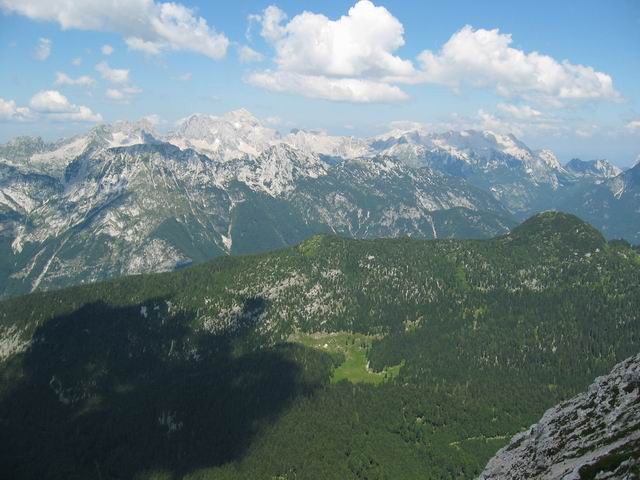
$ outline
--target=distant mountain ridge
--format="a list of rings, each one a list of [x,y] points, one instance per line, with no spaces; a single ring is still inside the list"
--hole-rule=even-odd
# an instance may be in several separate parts
[[[195,114],[183,120],[174,132],[161,136],[148,120],[97,126],[84,135],[54,142],[23,136],[0,147],[0,295],[55,287],[130,273],[167,270],[220,255],[255,252],[292,245],[315,233],[330,232],[357,237],[398,236],[484,238],[504,233],[519,220],[540,210],[561,209],[579,214],[604,231],[608,237],[622,236],[632,241],[640,240],[638,197],[634,194],[637,182],[632,171],[620,173],[606,162],[562,166],[549,150],[533,151],[513,136],[474,131],[434,133],[421,130],[395,131],[366,140],[298,130],[283,136],[243,109],[218,116]]]
[[[567,170],[578,176],[589,176],[594,177],[600,180],[605,180],[616,177],[622,173],[621,169],[609,163],[605,160],[597,160],[585,161],[575,158],[568,162],[565,166]]]

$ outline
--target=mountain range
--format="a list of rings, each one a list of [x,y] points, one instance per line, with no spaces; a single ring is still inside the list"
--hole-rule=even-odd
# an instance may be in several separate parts
[[[410,236],[424,238],[486,238],[505,233],[524,218],[540,210],[559,209],[575,213],[600,228],[608,238],[624,238],[634,243],[640,240],[640,165],[623,172],[603,160],[586,162],[575,159],[563,167],[550,150],[533,151],[513,136],[480,131],[434,133],[422,129],[396,130],[371,138],[340,137],[312,131],[294,130],[284,136],[242,109],[218,117],[196,114],[181,121],[175,131],[160,135],[149,121],[96,126],[86,134],[54,142],[23,136],[0,146],[0,296],[115,277],[120,275],[169,270],[222,255],[259,252],[293,245],[316,233],[332,233],[359,238]]]

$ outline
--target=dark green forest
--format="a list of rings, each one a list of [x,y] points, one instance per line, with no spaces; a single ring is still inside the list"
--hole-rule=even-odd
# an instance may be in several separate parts
[[[314,236],[295,247],[257,255],[224,257],[177,272],[127,277],[118,280],[11,298],[0,304],[0,471],[4,478],[25,479],[444,479],[475,478],[488,460],[511,436],[537,421],[546,409],[580,392],[619,361],[640,351],[640,251],[623,241],[607,241],[597,230],[572,215],[549,212],[532,217],[507,235],[490,240],[347,239],[326,235]],[[332,381],[333,372],[346,360],[343,354],[298,340],[316,332],[328,336],[341,332],[363,335],[369,373],[399,366],[399,372],[375,384],[353,378]]]

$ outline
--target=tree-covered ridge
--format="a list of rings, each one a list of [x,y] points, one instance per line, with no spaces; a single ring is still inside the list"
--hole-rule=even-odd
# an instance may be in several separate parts
[[[0,304],[2,385],[0,418],[11,434],[4,458],[18,477],[53,476],[73,478],[74,460],[58,463],[68,471],[49,470],[61,447],[88,461],[77,468],[80,476],[96,476],[96,463],[105,479],[164,472],[167,478],[454,478],[477,476],[487,459],[514,433],[534,422],[546,408],[576,393],[618,361],[639,351],[640,255],[623,242],[606,242],[596,230],[571,215],[547,213],[532,218],[508,235],[485,241],[356,240],[317,235],[293,248],[266,254],[223,258],[177,272],[129,277],[109,282],[13,298]],[[376,386],[368,384],[330,383],[330,372],[342,359],[291,342],[297,335],[346,331],[377,336],[367,354],[372,371],[402,365],[397,376]],[[79,430],[86,443],[69,445],[37,432],[52,432],[67,424]],[[230,435],[238,442],[231,454],[211,438]],[[236,407],[251,411],[250,425],[239,419]],[[38,408],[53,412],[51,422],[31,413]],[[127,438],[125,425],[131,422],[139,427],[135,438]],[[286,395],[270,386],[279,377],[286,385]],[[167,435],[164,428],[181,424],[179,435]],[[160,404],[154,398],[167,390],[173,392]],[[137,449],[146,444],[155,446],[136,458]],[[107,436],[95,443],[96,428]],[[254,403],[234,396],[262,398]],[[160,408],[157,417],[143,412]],[[140,412],[140,422],[130,412]]]

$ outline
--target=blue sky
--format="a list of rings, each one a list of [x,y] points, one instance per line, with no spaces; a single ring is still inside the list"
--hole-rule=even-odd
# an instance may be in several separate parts
[[[194,112],[217,114],[242,107],[284,132],[294,127],[322,129],[335,134],[371,135],[416,122],[434,129],[483,128],[515,134],[533,148],[551,148],[564,162],[572,157],[605,158],[624,166],[633,164],[640,152],[640,3],[634,0],[563,2],[416,2],[276,1],[198,2],[186,0],[169,4],[150,0],[64,2],[60,0],[0,0],[0,142],[21,134],[37,134],[49,139],[81,133],[96,123],[152,116],[161,131],[171,129],[177,120]]]

